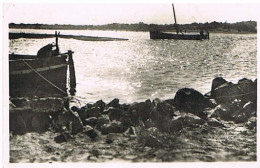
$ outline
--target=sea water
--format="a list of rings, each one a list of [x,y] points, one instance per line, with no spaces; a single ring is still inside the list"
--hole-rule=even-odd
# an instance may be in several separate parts
[[[218,34],[210,33],[210,40],[149,40],[149,32],[109,31],[71,30],[61,30],[60,34],[67,34],[106,37],[123,38],[130,39],[126,41],[83,41],[72,39],[65,39],[59,38],[59,44],[61,52],[65,52],[70,49],[74,52],[73,56],[75,68],[77,87],[76,97],[85,102],[95,102],[101,99],[106,102],[108,102],[115,98],[120,99],[120,103],[126,103],[139,102],[148,99],[160,98],[161,100],[172,98],[179,89],[186,87],[195,89],[204,94],[210,91],[212,80],[216,77],[222,77],[229,81],[236,82],[240,79],[247,78],[254,80],[257,76],[257,34]],[[9,40],[9,53],[35,55],[40,48],[46,44],[55,42],[55,38],[43,39],[23,39]],[[38,30],[10,29],[10,32],[45,33],[54,34],[54,30]]]

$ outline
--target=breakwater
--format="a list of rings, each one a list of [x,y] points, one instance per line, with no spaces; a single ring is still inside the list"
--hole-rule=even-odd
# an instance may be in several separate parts
[[[256,160],[256,120],[257,80],[242,79],[235,83],[229,82],[222,78],[215,78],[212,82],[211,91],[207,94],[203,95],[199,92],[190,88],[184,88],[177,91],[174,99],[162,100],[158,99],[150,100],[128,104],[120,104],[120,99],[115,99],[108,103],[106,103],[101,100],[91,104],[87,104],[81,107],[74,106],[69,109],[68,100],[53,98],[39,99],[31,101],[23,99],[10,99],[10,132],[12,133],[11,140],[11,162],[19,162],[18,154],[12,151],[12,145],[15,146],[15,139],[21,136],[25,137],[32,132],[37,132],[44,136],[48,135],[49,141],[57,145],[53,145],[46,143],[42,149],[45,150],[48,148],[46,156],[52,156],[56,159],[46,157],[42,162],[57,161],[65,162],[69,161],[106,161],[116,159],[132,161],[223,161],[249,161]],[[78,149],[67,153],[61,153],[62,150],[69,150],[73,147]],[[35,155],[35,160],[30,162],[38,162],[42,156]],[[85,159],[79,152],[84,150],[87,154]],[[79,155],[73,160],[72,156],[76,154]],[[22,152],[25,156],[29,155]]]

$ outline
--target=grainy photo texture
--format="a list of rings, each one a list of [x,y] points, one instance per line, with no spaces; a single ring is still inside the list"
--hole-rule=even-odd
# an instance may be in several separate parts
[[[47,163],[134,162],[204,162],[256,161],[257,85],[257,27],[253,4],[186,4],[182,3],[168,4],[40,4],[5,4],[5,15],[8,22],[9,64],[9,163]]]

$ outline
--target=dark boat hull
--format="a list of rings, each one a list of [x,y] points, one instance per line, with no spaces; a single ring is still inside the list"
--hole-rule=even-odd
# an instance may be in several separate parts
[[[68,55],[61,55],[53,57],[46,58],[44,59],[40,59],[35,56],[10,55],[9,64],[9,93],[11,98],[24,97],[32,98],[45,97],[63,97],[67,96],[67,74],[68,64],[66,59]]]
[[[199,35],[201,34],[186,34],[178,33],[180,34],[169,33],[157,31],[150,31],[150,39],[168,39],[185,40],[196,40],[209,39],[209,35],[207,34]]]

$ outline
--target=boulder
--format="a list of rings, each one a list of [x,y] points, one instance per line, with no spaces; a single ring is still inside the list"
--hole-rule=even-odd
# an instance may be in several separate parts
[[[90,117],[99,117],[100,113],[101,115],[101,111],[100,107],[95,106],[87,110],[87,116]]]
[[[119,108],[120,106],[119,101],[120,100],[116,98],[114,99],[110,102],[107,104],[107,107]]]
[[[90,126],[85,126],[84,129],[83,133],[84,133],[93,140],[95,140],[98,136],[98,135],[97,131]]]
[[[244,123],[248,121],[248,119],[250,119],[252,117],[256,116],[256,111],[255,107],[256,108],[254,104],[251,102],[246,103],[241,109],[240,109],[233,114],[233,121],[235,121],[237,123]]]
[[[245,115],[249,118],[253,116],[256,117],[256,108],[257,108],[255,103],[254,105],[254,103],[250,101],[248,102],[243,106],[242,111],[244,114],[245,112]]]
[[[201,115],[204,116],[201,113],[206,106],[208,100],[204,98],[204,96],[199,92],[193,89],[188,88],[184,88],[179,90],[178,90],[174,98],[174,107],[178,108],[176,109],[178,110],[190,113],[197,115]]]
[[[257,92],[257,87],[253,81],[245,78],[244,78],[240,80],[239,80],[237,84],[238,89],[239,87],[240,93],[241,94],[243,95],[241,99],[243,103],[245,103],[249,101],[254,102],[256,102]]]
[[[105,124],[109,124],[110,122],[109,116],[105,114],[102,114],[97,120],[97,127],[100,128],[102,127],[100,126],[103,126]]]
[[[79,132],[83,131],[83,126],[82,122],[80,118],[77,114],[78,113],[74,113],[70,110],[66,110],[68,111],[59,112],[61,113],[56,114],[56,117],[54,114],[54,119],[53,123],[55,128],[59,131],[62,131],[63,127],[65,127],[69,130],[71,134],[77,134]]]
[[[170,119],[169,126],[169,132],[172,132],[173,133],[182,129],[186,127],[191,127],[199,125],[203,125],[206,121],[195,115],[191,114],[187,113],[189,114],[186,114],[174,117],[171,121]]]
[[[214,97],[215,97],[215,89],[224,84],[228,82],[227,81],[221,77],[215,77],[217,78],[213,79],[211,89],[211,96]]]
[[[84,124],[82,125],[88,125],[94,127],[98,124],[97,123],[98,119],[95,117],[91,117],[84,120],[86,121],[82,123]]]
[[[148,119],[151,112],[153,108],[153,104],[152,103],[149,99],[144,102],[134,103],[129,106],[128,111],[128,112],[133,119],[136,120],[136,118],[140,118],[142,121],[146,121]]]
[[[156,127],[156,125],[150,118],[148,119],[144,122],[144,124],[146,129],[153,127]]]
[[[124,112],[124,111],[118,108],[110,107],[109,106],[108,110],[106,110],[110,120],[112,121],[115,120],[119,121]]]
[[[158,99],[154,100],[154,102],[155,106],[153,108],[151,112],[150,117],[156,124],[160,124],[162,121],[163,120],[167,120],[172,119],[172,118],[174,115],[175,110],[174,107],[169,104],[165,101],[162,102]]]
[[[213,109],[213,111],[209,117],[212,118],[219,118],[226,121],[231,121],[233,119],[233,115],[234,113],[224,105],[222,104],[219,105]]]
[[[83,107],[79,109],[73,108],[73,112],[75,110],[78,114],[80,118],[84,125],[86,125],[85,121],[88,117],[89,119],[88,111],[87,113],[88,108],[87,110],[86,106]]]
[[[141,131],[139,137],[138,135],[138,139],[139,143],[144,144],[142,145],[146,146],[154,148],[163,146],[163,141],[161,137],[163,137],[160,131],[155,127],[152,127],[148,129],[143,129],[145,130]]]
[[[186,126],[201,125],[205,123],[206,121],[203,119],[195,115],[191,114],[187,114],[183,116],[184,120],[182,121],[184,121],[183,125]]]
[[[93,106],[99,107],[102,112],[105,108],[106,106],[106,105],[105,101],[104,103],[103,100],[100,100],[96,102],[96,104],[95,102]]]
[[[218,104],[225,104],[227,105],[232,103],[235,99],[240,100],[243,102],[241,103],[245,103],[249,101],[256,102],[257,92],[256,94],[257,91],[255,83],[250,80],[243,78],[245,79],[238,80],[240,81],[236,84],[234,84],[230,82],[223,84],[220,86],[214,89],[214,94],[213,98],[215,98]]]
[[[255,117],[251,117],[246,124],[245,124],[248,129],[252,130],[256,129],[257,118]]]
[[[122,133],[126,131],[127,129],[127,127],[124,127],[120,121],[113,120],[112,122],[108,124],[103,124],[105,125],[101,126],[100,130],[102,134],[117,133]]]
[[[62,133],[54,138],[54,141],[57,143],[61,143],[66,142],[72,138],[70,134],[67,132],[63,132],[65,133]]]
[[[208,118],[207,123],[209,126],[218,127],[227,127],[225,124],[218,120],[214,118]]]

